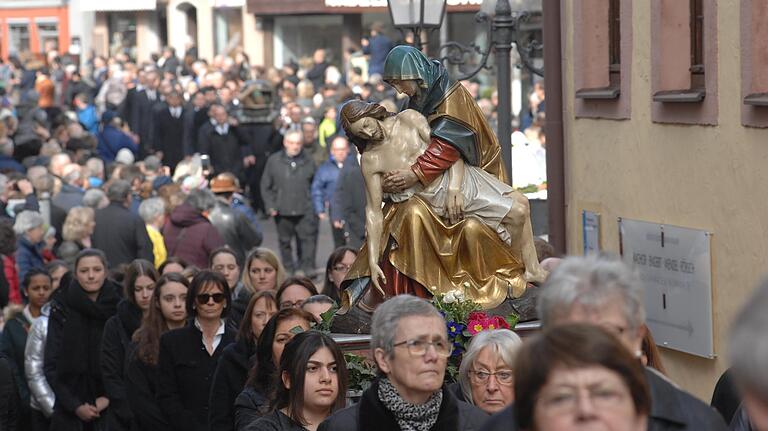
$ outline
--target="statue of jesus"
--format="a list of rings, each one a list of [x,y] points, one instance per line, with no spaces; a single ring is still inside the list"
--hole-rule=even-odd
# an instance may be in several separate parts
[[[387,294],[381,286],[388,283],[379,263],[388,238],[382,236],[384,221],[382,202],[385,196],[382,190],[382,179],[385,174],[401,169],[408,169],[427,148],[430,141],[430,127],[425,117],[415,110],[408,109],[396,115],[388,112],[380,105],[351,100],[341,110],[341,122],[350,139],[357,147],[361,155],[361,167],[367,188],[366,220],[367,238],[367,258],[372,284],[385,298]],[[467,217],[474,217],[493,230],[514,255],[520,256],[525,268],[524,280],[530,282],[542,282],[547,273],[540,266],[536,255],[531,229],[524,229],[529,216],[528,206],[522,203],[518,192],[481,168],[467,164],[460,159],[445,172],[427,185],[418,183],[399,193],[385,195],[392,202],[403,202],[416,196],[426,203],[435,214],[454,225]]]

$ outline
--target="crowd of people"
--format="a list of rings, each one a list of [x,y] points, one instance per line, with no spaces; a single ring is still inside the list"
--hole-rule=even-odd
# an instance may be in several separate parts
[[[566,258],[549,276],[538,301],[542,333],[523,342],[512,330],[486,330],[475,336],[464,355],[456,384],[445,385],[447,362],[453,351],[443,317],[428,300],[401,294],[382,303],[373,314],[370,356],[378,375],[355,403],[348,398],[349,374],[342,350],[330,335],[317,329],[325,313],[342,303],[340,287],[365,238],[365,191],[357,153],[336,121],[342,103],[354,99],[377,102],[393,113],[405,106],[405,99],[378,76],[389,44],[375,27],[365,45],[371,59],[364,72],[359,66],[335,67],[319,49],[311,59],[279,69],[252,67],[243,53],[206,61],[188,53],[181,61],[170,47],[152,62],[138,64],[124,55],[94,59],[83,69],[52,56],[47,64],[17,59],[0,64],[0,300],[5,313],[0,340],[0,430],[485,430],[649,429],[722,430],[728,421],[741,429],[764,429],[768,387],[760,367],[767,360],[760,336],[768,327],[763,315],[768,287],[763,287],[736,321],[733,339],[734,367],[718,385],[714,411],[667,379],[644,319],[641,282],[625,264],[609,258]],[[520,120],[520,131],[543,148],[543,86],[537,84],[530,96],[530,112]],[[319,225],[328,222],[335,248],[322,271],[315,264]],[[469,81],[465,85],[493,124],[496,98]],[[262,223],[275,222],[280,250],[262,247]]]

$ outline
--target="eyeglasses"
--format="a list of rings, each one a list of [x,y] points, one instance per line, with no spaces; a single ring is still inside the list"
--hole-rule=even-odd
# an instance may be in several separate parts
[[[196,295],[196,299],[199,304],[207,304],[211,298],[216,303],[221,303],[225,300],[225,296],[223,293],[219,293],[209,294],[204,293]]]
[[[514,375],[512,371],[506,370],[498,371],[493,373],[485,371],[477,371],[471,370],[470,373],[472,380],[477,384],[485,384],[489,381],[491,376],[494,376],[498,384],[505,385],[511,385],[514,379]]]
[[[295,308],[300,308],[306,300],[298,300],[294,302],[289,301],[285,301],[280,303],[280,309]]]
[[[333,266],[333,270],[339,272],[347,272],[350,270],[351,266],[351,265],[342,264],[338,264]]]
[[[441,357],[449,357],[453,350],[453,345],[444,340],[440,340],[431,342],[423,340],[415,339],[413,340],[408,340],[400,342],[394,344],[393,347],[406,346],[410,355],[413,356],[424,356],[427,352],[429,346],[433,346],[437,355]]]
[[[626,392],[618,388],[606,387],[595,387],[593,388],[585,388],[563,389],[550,394],[543,394],[538,398],[542,403],[544,408],[554,413],[571,413],[577,411],[582,397],[586,397],[597,410],[609,409],[618,405],[626,399],[628,395]]]

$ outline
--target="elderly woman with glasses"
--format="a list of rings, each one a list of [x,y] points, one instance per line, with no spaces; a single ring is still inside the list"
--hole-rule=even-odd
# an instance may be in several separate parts
[[[442,387],[448,359],[452,351],[452,344],[448,341],[446,324],[440,313],[427,301],[410,295],[398,295],[381,304],[373,315],[371,339],[372,355],[375,359],[379,372],[379,377],[363,394],[360,403],[336,413],[321,424],[319,430],[347,431],[360,430],[421,430],[425,431],[460,430],[478,430],[488,417],[481,410],[456,398],[451,391]]]
[[[493,414],[512,404],[514,397],[513,385],[514,381],[513,372],[513,366],[516,354],[522,344],[520,337],[510,330],[504,329],[483,331],[474,336],[463,357],[459,372],[459,382],[461,393],[466,401],[473,404],[488,414]]]

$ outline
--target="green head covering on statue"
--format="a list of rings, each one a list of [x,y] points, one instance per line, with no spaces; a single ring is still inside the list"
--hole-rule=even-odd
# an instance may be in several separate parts
[[[438,60],[430,60],[419,50],[409,45],[399,45],[391,50],[385,60],[383,79],[388,82],[394,80],[418,80],[419,93],[409,101],[409,108],[419,111],[425,116],[429,116],[441,102],[454,82],[449,76],[443,65]]]

